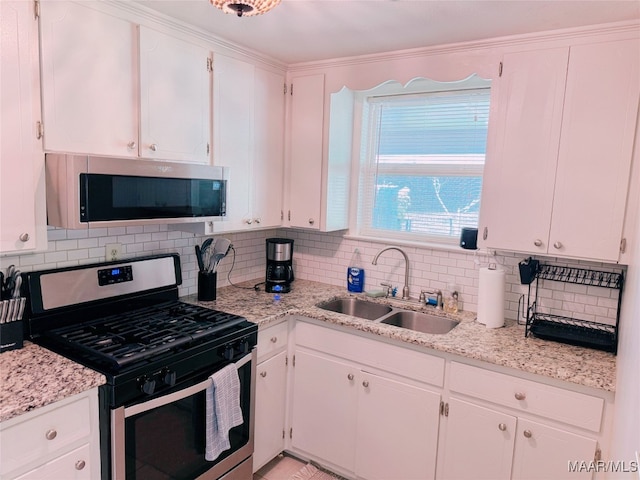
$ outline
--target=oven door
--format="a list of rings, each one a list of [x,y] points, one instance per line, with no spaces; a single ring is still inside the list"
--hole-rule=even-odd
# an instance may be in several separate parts
[[[230,449],[223,451],[215,461],[205,461],[205,397],[209,379],[160,397],[133,406],[114,409],[111,413],[111,452],[113,479],[118,480],[165,479],[170,480],[217,479],[249,459],[250,464],[253,450],[254,409],[256,354],[255,350],[236,362],[240,381],[240,404],[243,415],[243,423],[229,431]]]

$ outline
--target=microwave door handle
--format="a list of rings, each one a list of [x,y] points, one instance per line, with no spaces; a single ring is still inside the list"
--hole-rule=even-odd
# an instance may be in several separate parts
[[[206,389],[211,383],[211,379],[207,377],[207,379],[192,386],[161,397],[160,397],[128,407],[124,409],[124,417],[126,418],[175,402],[193,395]],[[242,367],[250,361],[254,359],[253,357],[257,355],[255,349],[252,352],[246,355],[236,362],[235,364],[238,369]]]

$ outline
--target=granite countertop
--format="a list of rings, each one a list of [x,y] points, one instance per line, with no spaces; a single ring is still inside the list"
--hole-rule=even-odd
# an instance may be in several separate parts
[[[106,380],[103,375],[26,340],[22,349],[7,351],[0,354],[0,421],[5,421],[17,416],[104,384]]]
[[[352,294],[345,288],[304,280],[296,280],[292,285],[292,292],[281,295],[281,300],[274,303],[273,294],[264,292],[264,288],[258,291],[251,287],[257,282],[244,282],[237,287],[231,286],[219,288],[215,302],[198,302],[195,295],[186,297],[181,300],[241,315],[263,327],[279,321],[290,315],[298,315],[386,337],[390,339],[490,363],[580,385],[613,392],[615,387],[616,356],[610,353],[525,336],[524,326],[507,319],[503,328],[489,329],[475,321],[475,312],[464,312],[452,317],[461,320],[460,324],[448,333],[443,335],[426,334],[324,310],[314,306],[320,302],[348,296],[359,296],[378,303],[389,303],[394,307],[437,313],[433,307],[422,306],[415,300],[408,301],[380,298],[369,298],[362,294]]]

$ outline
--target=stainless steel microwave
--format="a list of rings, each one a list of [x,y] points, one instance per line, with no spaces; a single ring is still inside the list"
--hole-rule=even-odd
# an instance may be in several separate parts
[[[48,225],[71,229],[152,224],[181,223],[216,220],[226,215],[227,169],[220,167],[159,161],[63,154],[46,154],[45,158]]]

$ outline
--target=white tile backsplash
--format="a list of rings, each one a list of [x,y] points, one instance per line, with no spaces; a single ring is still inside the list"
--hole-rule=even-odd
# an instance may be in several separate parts
[[[344,237],[344,232],[325,233],[285,229],[276,229],[220,235],[231,240],[236,253],[235,260],[233,251],[219,264],[218,286],[229,285],[228,275],[233,263],[231,283],[253,280],[263,282],[265,269],[265,239],[276,236],[294,239],[294,271],[297,278],[344,286],[346,291],[346,271],[355,248],[359,249],[365,272],[365,290],[381,289],[380,282],[391,282],[401,293],[404,282],[404,259],[400,253],[392,250],[381,255],[377,265],[371,265],[372,257],[386,245]],[[48,229],[48,252],[0,257],[0,268],[5,269],[12,263],[23,271],[49,269],[104,261],[106,243],[118,243],[122,245],[122,259],[160,253],[178,252],[181,256],[183,280],[180,290],[180,296],[196,293],[197,270],[193,246],[203,241],[204,237],[168,229],[164,224],[149,226],[71,230],[52,228]],[[410,260],[409,283],[412,298],[417,298],[421,289],[439,289],[446,292],[449,283],[457,286],[464,310],[477,311],[479,263],[487,264],[488,258],[464,251],[451,251],[409,246],[403,248]],[[541,281],[538,296],[539,307],[546,312],[615,324],[618,301],[617,290],[547,281]],[[517,317],[519,298],[528,291],[527,285],[521,285],[517,265],[527,255],[512,253],[501,253],[491,260],[500,264],[506,271],[505,316],[512,319]],[[609,271],[620,267],[598,263],[571,261],[555,258],[546,258],[543,262]]]

